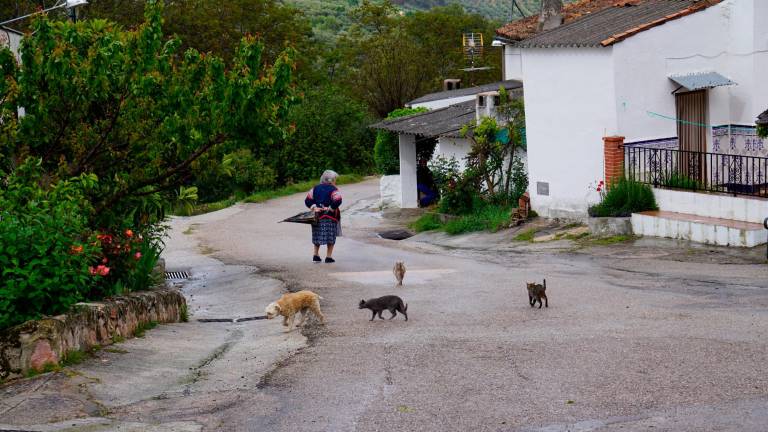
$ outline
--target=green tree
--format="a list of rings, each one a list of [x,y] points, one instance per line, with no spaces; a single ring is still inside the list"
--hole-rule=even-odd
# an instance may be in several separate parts
[[[333,169],[339,172],[352,173],[368,173],[372,171],[373,132],[367,127],[372,121],[365,105],[349,97],[340,89],[334,86],[307,89],[301,102],[292,108],[289,118],[296,130],[284,147],[280,155],[279,172],[282,180],[295,181],[317,178],[325,169]]]
[[[496,80],[500,73],[500,54],[489,51],[476,66],[492,66],[492,70],[476,76],[467,76],[460,70],[467,66],[461,48],[462,34],[469,32],[483,32],[487,41],[492,39],[494,25],[480,16],[468,14],[459,6],[435,8],[429,11],[402,15],[392,3],[387,0],[381,3],[365,2],[351,14],[354,23],[348,35],[341,38],[340,45],[341,80],[357,97],[366,102],[372,111],[382,117],[422,94],[440,89],[442,78],[459,77],[468,82],[480,83]]]
[[[37,19],[21,50],[22,63],[18,66],[8,50],[0,51],[0,122],[3,126],[0,144],[0,169],[9,172],[20,162],[30,157],[40,158],[46,177],[53,181],[90,173],[98,175],[98,187],[90,196],[99,225],[106,226],[117,215],[133,215],[137,223],[147,224],[162,218],[165,201],[174,195],[170,192],[193,178],[192,163],[216,147],[248,148],[257,156],[274,152],[288,133],[282,122],[293,99],[291,50],[279,56],[272,67],[263,67],[263,45],[251,36],[241,42],[228,71],[220,58],[190,50],[180,53],[178,39],[164,40],[161,26],[162,6],[151,0],[146,9],[146,21],[135,30],[126,31],[104,20],[90,20],[73,23]],[[18,106],[24,107],[25,116],[16,116]]]
[[[394,133],[381,130],[377,132],[373,155],[377,172],[384,175],[390,175],[399,174],[400,165],[399,164],[399,144],[398,135]],[[426,108],[400,108],[389,113],[386,118],[391,119],[407,116],[428,111]]]

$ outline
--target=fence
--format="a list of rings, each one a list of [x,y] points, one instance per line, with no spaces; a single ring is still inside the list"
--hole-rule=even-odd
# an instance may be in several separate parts
[[[764,197],[768,197],[768,158],[659,148],[627,146],[624,149],[625,176],[629,179],[659,187],[664,187]]]

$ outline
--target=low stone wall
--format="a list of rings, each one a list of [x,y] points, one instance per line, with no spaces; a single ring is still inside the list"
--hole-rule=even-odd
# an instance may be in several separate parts
[[[590,217],[588,220],[588,224],[591,234],[598,236],[632,235],[633,233],[632,221],[630,217]]]
[[[27,322],[0,332],[0,379],[16,378],[24,375],[31,370],[43,370],[47,364],[57,365],[66,354],[73,351],[88,350],[97,345],[102,346],[112,344],[115,339],[132,337],[139,326],[153,321],[160,323],[179,322],[186,310],[186,300],[179,290],[167,288],[163,285],[160,289],[134,293],[100,302],[82,303],[76,304],[68,314]]]

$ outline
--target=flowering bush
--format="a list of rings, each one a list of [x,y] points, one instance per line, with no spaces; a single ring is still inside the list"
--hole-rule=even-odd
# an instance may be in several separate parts
[[[589,207],[588,212],[591,217],[628,217],[633,213],[650,210],[656,210],[658,209],[652,189],[648,185],[625,179],[621,179],[614,183],[607,191],[604,183],[600,181],[596,189],[602,198],[599,204]]]
[[[93,211],[84,194],[93,187],[96,181],[95,177],[86,175],[67,181],[60,181],[46,191],[39,186],[41,179],[39,168],[35,163],[29,162],[17,169],[15,173],[3,179],[0,172],[0,181],[5,180],[6,188],[0,188],[0,329],[43,315],[52,315],[64,312],[74,303],[85,300],[98,275],[90,271],[101,255],[101,249],[95,235],[88,230],[88,215]],[[106,275],[109,269],[94,270]]]

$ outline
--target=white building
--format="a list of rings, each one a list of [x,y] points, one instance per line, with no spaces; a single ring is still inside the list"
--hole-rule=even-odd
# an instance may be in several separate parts
[[[381,189],[382,205],[406,208],[416,208],[420,205],[417,189],[417,150],[424,146],[434,146],[433,158],[455,158],[459,163],[460,168],[464,169],[465,159],[471,148],[471,141],[463,136],[460,132],[463,127],[484,116],[494,116],[498,93],[502,86],[509,92],[510,97],[522,98],[522,84],[518,81],[511,80],[467,88],[456,88],[426,95],[409,102],[406,106],[412,108],[426,107],[430,111],[409,116],[383,121],[371,127],[399,134],[400,175],[386,176],[381,179]],[[446,80],[446,85],[457,86],[457,80]]]
[[[21,40],[23,37],[23,33],[7,27],[0,27],[0,48],[4,47],[9,48],[19,59],[19,47]]]
[[[674,169],[700,179],[710,189],[736,194],[747,191],[754,196],[768,184],[768,147],[755,135],[754,120],[768,105],[768,80],[764,79],[768,64],[768,0],[582,0],[562,8],[563,24],[537,34],[536,16],[508,24],[497,31],[497,40],[504,44],[504,79],[522,81],[525,89],[526,125],[532,208],[545,217],[585,218],[588,206],[599,198],[590,186],[604,178],[604,136],[624,136],[626,170],[635,169],[640,176],[657,173],[659,160],[650,159],[651,150],[634,153],[627,149],[668,149],[677,158],[670,162],[668,153],[662,153]],[[757,222],[768,215],[766,201],[740,197],[733,205],[754,208],[750,216],[735,216],[739,212],[729,208],[716,213],[699,207],[678,208],[673,204],[681,200],[660,198],[661,210]],[[678,159],[687,152],[700,152],[683,163]],[[749,170],[749,163],[765,164]],[[738,164],[739,168],[725,167],[726,163]],[[748,156],[737,160],[733,155]]]

